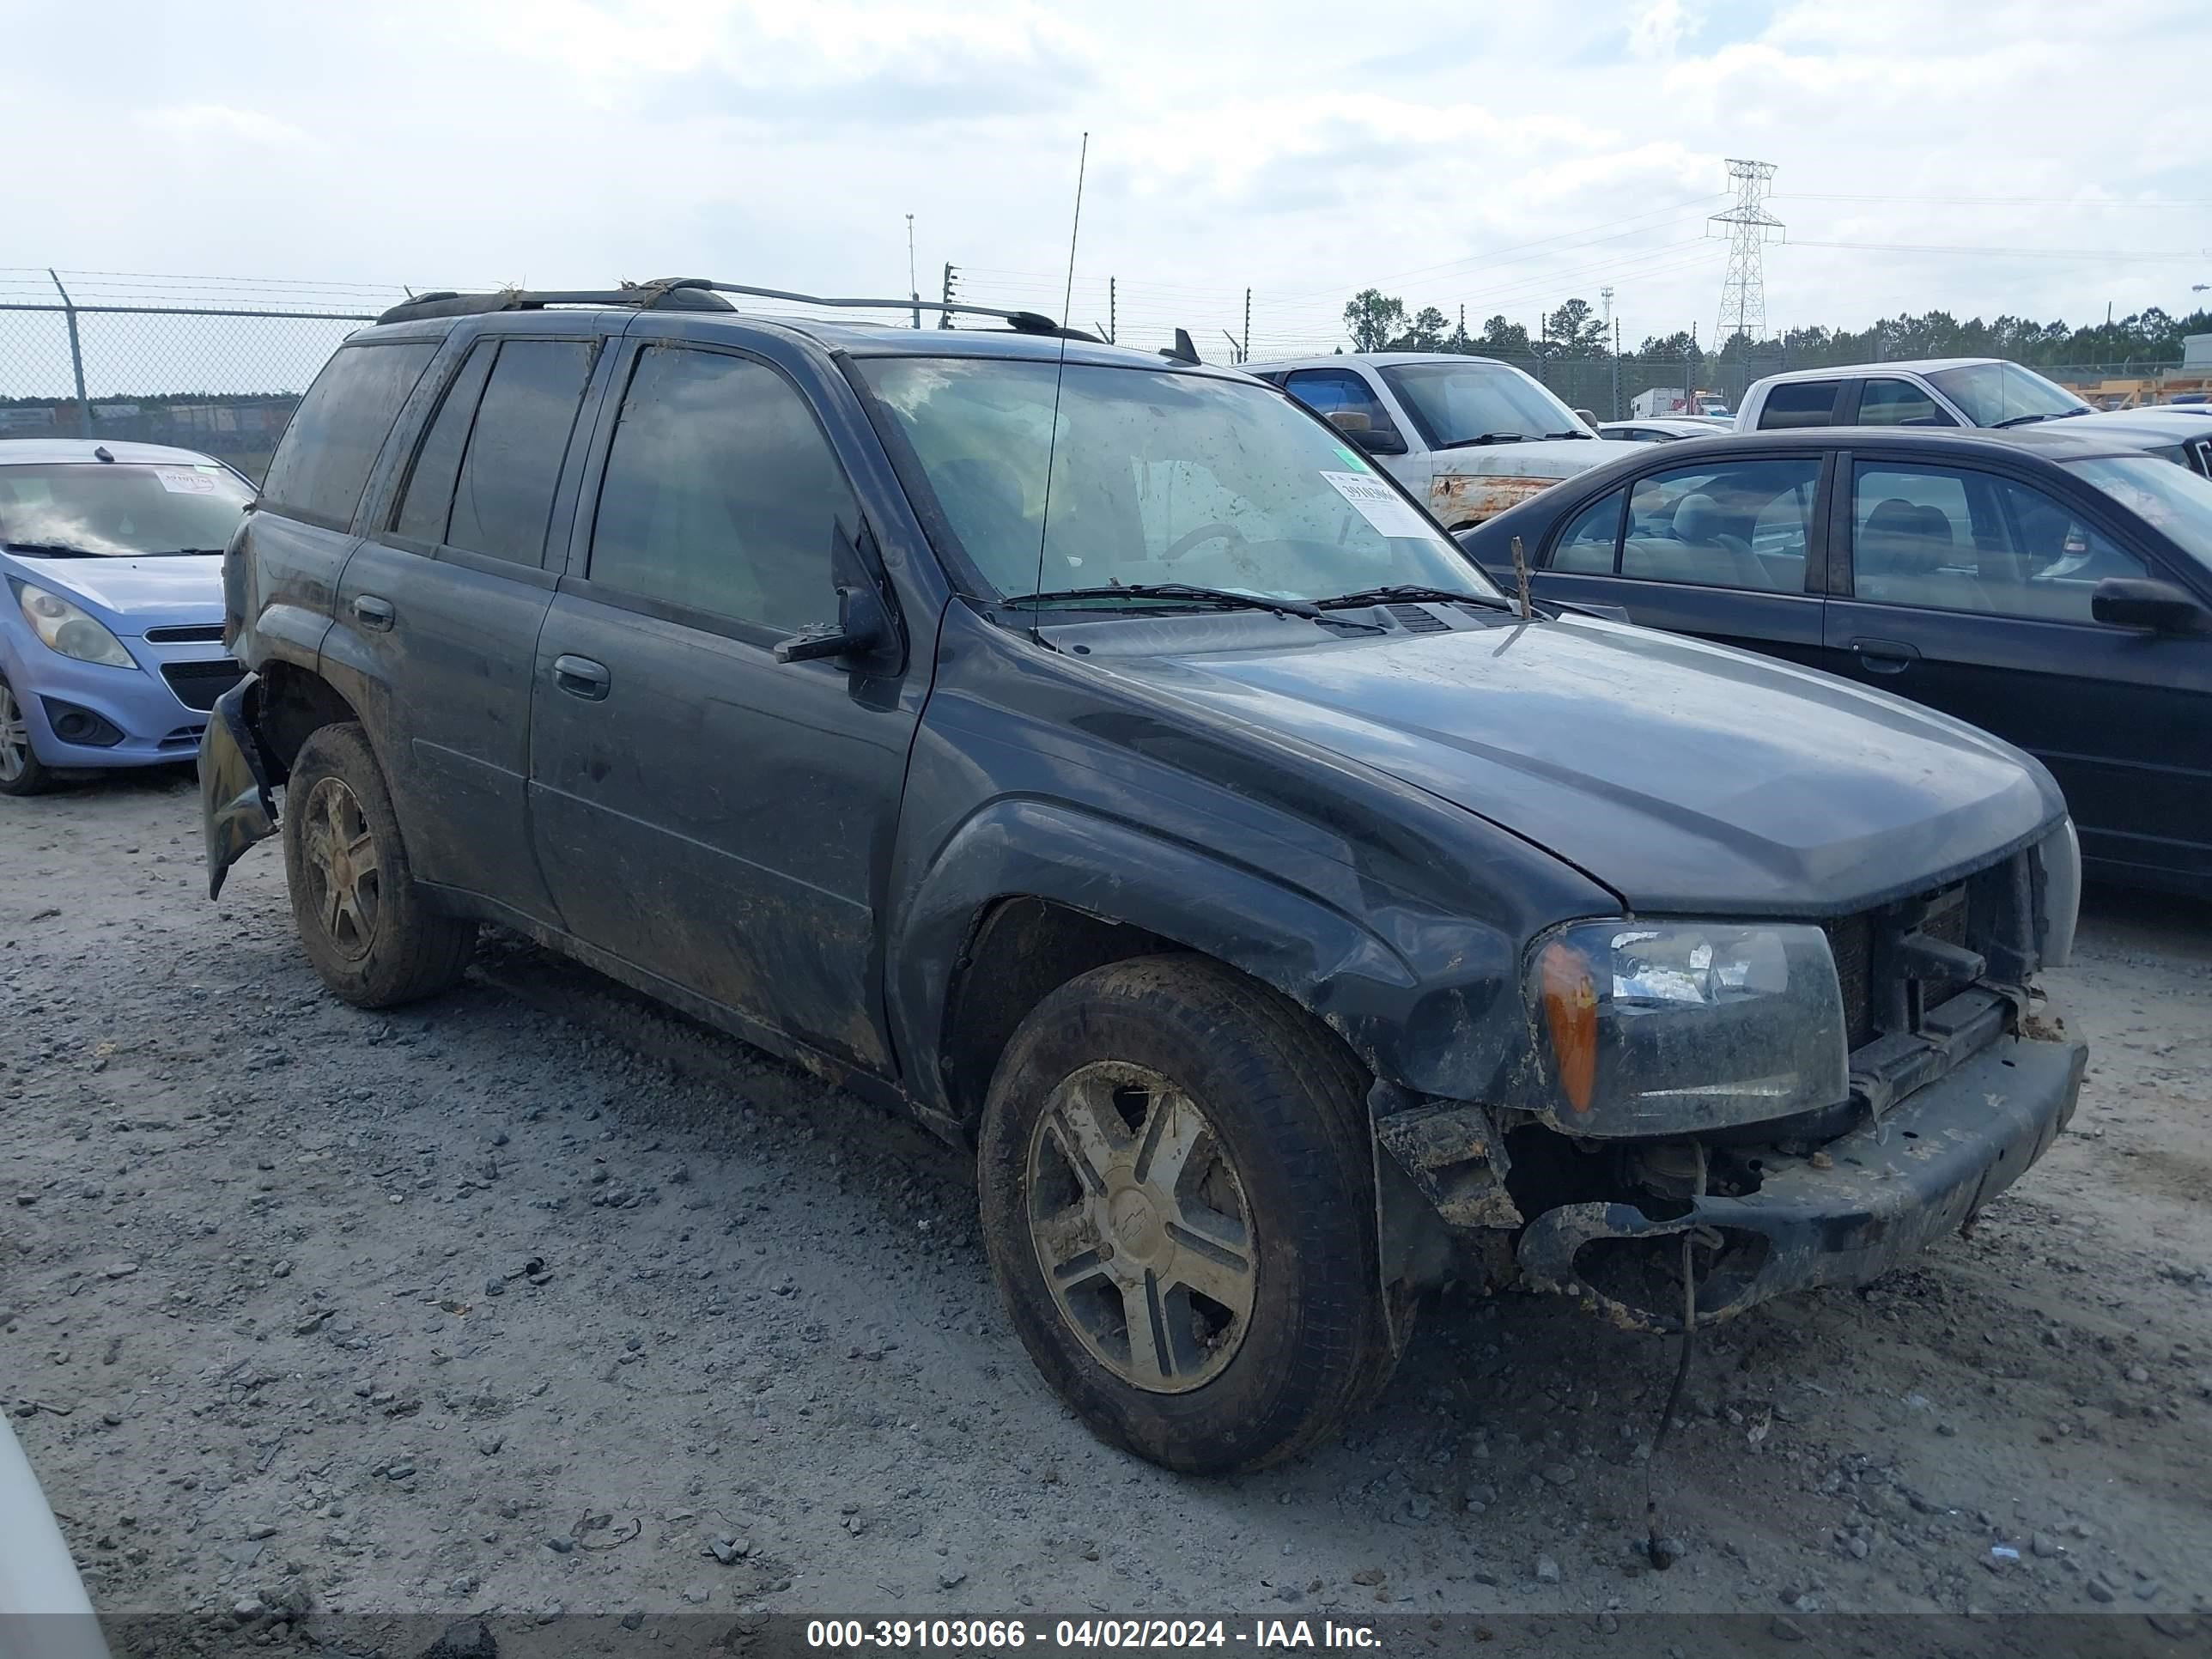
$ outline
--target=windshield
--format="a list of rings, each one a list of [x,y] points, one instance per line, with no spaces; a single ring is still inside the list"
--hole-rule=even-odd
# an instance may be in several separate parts
[[[1586,428],[1569,408],[1539,383],[1521,372],[1504,365],[1470,362],[1389,364],[1379,371],[1400,399],[1409,406],[1429,434],[1432,449],[1469,443],[1486,437],[1528,441],[1585,434]]]
[[[912,444],[951,527],[997,598],[1161,582],[1305,602],[1401,583],[1492,598],[1498,591],[1448,538],[1379,477],[1362,455],[1280,394],[1254,384],[1139,368],[1067,365],[1053,424],[1057,366],[1050,362],[889,357],[864,362],[863,374]],[[1175,605],[1173,597],[1152,596],[1146,605]],[[1045,477],[1051,453],[1048,527]]]
[[[2088,405],[2063,387],[2029,369],[2011,362],[1993,362],[1932,371],[1925,378],[1955,404],[1973,425],[1990,427],[2029,417],[2053,417],[2087,411]]]
[[[2191,471],[2150,456],[2101,458],[2066,462],[2068,470],[2108,495],[2183,548],[2209,570],[2212,570],[2212,482]]]
[[[86,556],[131,556],[222,551],[252,495],[250,488],[228,470],[210,463],[181,462],[155,465],[94,462],[0,465],[0,538],[12,551]]]

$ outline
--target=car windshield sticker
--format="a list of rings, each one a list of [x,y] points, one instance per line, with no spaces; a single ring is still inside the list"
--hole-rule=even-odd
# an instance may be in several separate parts
[[[155,475],[166,492],[208,496],[216,489],[216,478],[204,471],[164,469],[155,469]]]
[[[1334,447],[1335,454],[1357,471],[1363,473],[1371,472],[1372,469],[1366,461],[1358,452],[1341,445],[1337,445]]]
[[[1425,538],[1430,533],[1428,525],[1415,510],[1374,475],[1325,471],[1320,475],[1349,502],[1376,531],[1388,538]]]

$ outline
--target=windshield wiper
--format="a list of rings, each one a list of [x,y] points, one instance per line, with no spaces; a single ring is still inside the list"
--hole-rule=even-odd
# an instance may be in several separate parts
[[[1545,440],[1564,440],[1570,439],[1595,438],[1596,434],[1583,430],[1565,430],[1541,434]]]
[[[1002,602],[1009,605],[1038,605],[1103,598],[1184,600],[1225,608],[1254,608],[1278,614],[1316,620],[1321,616],[1319,606],[1305,601],[1284,599],[1229,590],[1180,583],[1118,584],[1042,592],[1008,599]]]
[[[228,550],[222,548],[185,547],[161,550],[145,556],[222,556]]]
[[[1320,609],[1346,608],[1370,605],[1413,602],[1471,603],[1492,608],[1512,608],[1504,599],[1415,584],[1403,584],[1380,586],[1332,597],[1316,602]]]
[[[1434,449],[1440,451],[1503,443],[1528,441],[1527,434],[1514,433],[1485,433],[1479,435],[1437,445]]]
[[[1992,423],[1989,429],[2002,429],[2061,418],[2067,418],[2092,412],[2086,409],[2078,409],[2025,414]]]
[[[26,553],[38,556],[72,557],[95,557],[103,556],[93,550],[70,544],[53,542],[31,542],[9,540],[2,544],[8,552]]]

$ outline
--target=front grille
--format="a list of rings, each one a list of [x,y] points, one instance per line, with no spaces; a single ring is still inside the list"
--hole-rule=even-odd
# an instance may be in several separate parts
[[[220,623],[198,625],[175,625],[149,628],[143,637],[151,643],[197,643],[220,642],[223,635],[223,625]]]
[[[1835,963],[1842,992],[1848,1047],[1855,1050],[1878,1036],[1877,1010],[1883,1003],[1876,981],[1878,929],[1893,924],[1875,912],[1866,912],[1822,922]],[[1970,949],[1966,889],[1962,885],[1928,896],[1922,901],[1929,908],[1917,931],[1929,939]],[[1932,1009],[1965,987],[1967,981],[1925,980],[1921,986],[1921,1006]]]
[[[1872,1040],[1875,1035],[1871,989],[1871,967],[1874,917],[1863,913],[1830,921],[1821,924],[1829,941],[1841,986],[1849,1048],[1855,1050]]]
[[[181,702],[189,708],[204,711],[211,709],[219,698],[243,678],[243,671],[235,661],[226,658],[209,660],[170,662],[161,665],[162,674]]]

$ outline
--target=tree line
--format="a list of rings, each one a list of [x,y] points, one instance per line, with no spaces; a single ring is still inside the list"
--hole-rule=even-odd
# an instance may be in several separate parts
[[[1798,327],[1758,342],[1738,331],[1717,353],[1687,330],[1647,337],[1628,356],[1694,361],[1715,357],[1721,362],[1786,361],[1791,368],[1940,356],[1995,356],[2031,364],[2106,364],[2172,362],[2182,358],[2184,336],[2212,331],[2212,311],[2199,309],[2179,318],[2154,307],[2116,320],[2081,327],[2002,314],[1990,323],[1978,317],[1961,321],[1945,310],[1881,319],[1863,330]],[[1408,315],[1403,301],[1370,288],[1355,295],[1344,307],[1344,322],[1355,351],[1439,351],[1512,358],[1604,359],[1613,354],[1605,320],[1587,301],[1573,297],[1542,317],[1534,338],[1526,326],[1495,314],[1474,334],[1431,305]]]

